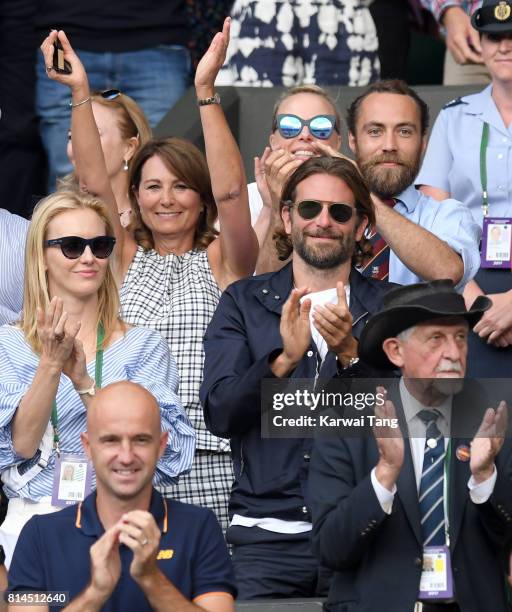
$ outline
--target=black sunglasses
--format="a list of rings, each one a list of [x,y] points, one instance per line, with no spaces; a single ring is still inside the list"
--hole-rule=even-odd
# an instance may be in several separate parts
[[[44,242],[45,247],[51,247],[60,246],[62,254],[69,259],[77,259],[83,254],[87,246],[89,246],[94,257],[101,259],[105,259],[111,256],[116,240],[113,236],[99,236],[90,239],[86,239],[75,236],[68,236],[60,238],[48,240]]]
[[[315,200],[304,200],[295,204],[289,203],[288,206],[291,207],[296,206],[298,214],[305,220],[310,220],[319,215],[324,205],[327,205],[329,214],[334,221],[338,223],[347,223],[352,217],[355,211],[353,207],[348,204],[338,202],[326,203]]]
[[[289,139],[298,136],[302,131],[304,126],[307,126],[312,136],[319,139],[328,139],[332,134],[334,130],[339,131],[335,115],[318,115],[306,120],[294,114],[278,114],[274,126],[274,132],[277,128],[283,138]]]
[[[122,95],[122,91],[115,89],[110,89],[100,92],[101,97],[108,100],[113,100]]]

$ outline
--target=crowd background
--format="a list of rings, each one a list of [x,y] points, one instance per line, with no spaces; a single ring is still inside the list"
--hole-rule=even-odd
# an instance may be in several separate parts
[[[38,198],[47,194],[55,179],[53,166],[66,164],[65,151],[58,154],[59,159],[48,164],[48,145],[44,146],[45,130],[57,120],[52,116],[44,121],[40,118],[46,113],[38,100],[39,83],[49,86],[41,67],[37,51],[43,37],[50,27],[69,29],[68,24],[88,14],[83,33],[70,31],[73,40],[79,35],[80,43],[77,48],[99,52],[124,51],[123,45],[118,40],[112,42],[108,29],[109,14],[124,13],[119,3],[108,3],[108,8],[101,7],[102,3],[76,2],[71,12],[66,3],[58,0],[6,0],[0,4],[0,107],[2,114],[0,125],[0,162],[3,170],[0,176],[0,200],[4,208],[28,218]],[[442,67],[444,48],[442,34],[432,13],[420,5],[419,0],[376,0],[369,6],[378,38],[378,51],[381,78],[403,78],[412,84],[434,84],[442,82]],[[184,0],[172,4],[179,15],[179,44],[186,48],[187,70],[183,72],[181,85],[173,84],[175,101],[192,82],[192,71],[226,14],[238,10],[233,0]],[[109,74],[107,80],[95,82],[91,75],[92,88],[100,90],[116,87],[130,96],[133,85],[126,80],[138,81],[147,71],[147,67],[125,77],[118,75],[121,83],[113,83],[118,76]],[[104,29],[104,38],[84,43],[84,38],[96,18]],[[154,129],[164,112],[148,112],[138,93],[132,96],[145,110]],[[321,78],[315,82],[320,85],[346,85],[346,81],[329,83]],[[68,109],[64,108],[66,126],[57,128],[67,133],[69,118]],[[172,107],[172,97],[166,96],[164,111]],[[166,137],[174,134],[172,126],[166,126]],[[65,107],[66,102],[52,98],[50,104],[54,105],[59,101]],[[372,75],[373,81],[379,76],[376,70]],[[372,43],[377,54],[377,40]],[[267,4],[261,3],[263,13]],[[169,32],[178,31],[170,26]],[[13,185],[12,176],[18,177]],[[354,82],[360,86],[368,83]]]

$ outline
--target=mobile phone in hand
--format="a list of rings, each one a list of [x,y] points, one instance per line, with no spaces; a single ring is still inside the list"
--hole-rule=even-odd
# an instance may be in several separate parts
[[[53,45],[54,46],[53,61],[53,67],[56,72],[63,74],[71,74],[72,71],[70,63],[64,59],[64,52],[61,44],[58,39]]]

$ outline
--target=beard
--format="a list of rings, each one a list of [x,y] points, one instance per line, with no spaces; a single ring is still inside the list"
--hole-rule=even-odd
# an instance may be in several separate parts
[[[344,234],[338,235],[331,232],[324,232],[320,231],[312,232],[303,232],[293,225],[291,235],[293,250],[305,263],[314,268],[322,270],[327,270],[335,268],[344,263],[350,261],[355,251],[356,240],[355,239],[355,230],[350,234]],[[307,245],[307,239],[308,236],[333,238],[331,242],[325,244]]]
[[[367,184],[370,191],[382,199],[389,199],[398,195],[413,183],[419,171],[420,163],[421,153],[420,150],[414,159],[407,159],[401,158],[398,154],[390,153],[377,155],[364,161],[357,152],[356,156],[356,160],[361,173]],[[401,165],[393,168],[385,167],[379,165],[385,162],[393,162]]]

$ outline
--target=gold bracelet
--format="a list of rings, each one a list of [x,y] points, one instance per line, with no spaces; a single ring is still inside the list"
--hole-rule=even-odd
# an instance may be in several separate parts
[[[90,96],[85,99],[77,103],[70,102],[69,105],[71,108],[75,108],[87,103],[88,102],[92,99],[91,98]]]

